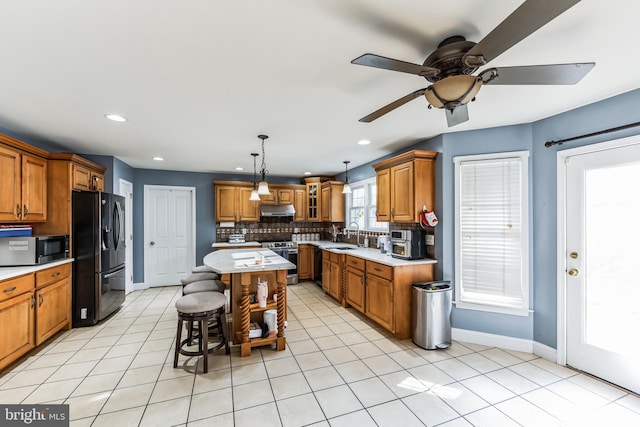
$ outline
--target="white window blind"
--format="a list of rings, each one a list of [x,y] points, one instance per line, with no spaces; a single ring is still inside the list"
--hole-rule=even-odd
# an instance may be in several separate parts
[[[456,206],[456,300],[458,305],[465,309],[465,304],[501,307],[512,310],[528,311],[529,302],[528,273],[528,152],[458,157],[454,158],[457,181]],[[484,307],[486,311],[502,311]]]

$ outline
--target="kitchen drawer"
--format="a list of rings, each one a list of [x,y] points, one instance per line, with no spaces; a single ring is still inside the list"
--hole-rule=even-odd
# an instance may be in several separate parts
[[[365,260],[361,258],[352,256],[347,254],[346,259],[346,265],[357,269],[363,271],[365,270]]]
[[[59,266],[49,268],[36,272],[36,288],[40,288],[55,282],[65,277],[68,277],[71,273],[71,263],[67,263]]]
[[[366,263],[366,270],[367,274],[371,274],[387,279],[391,281],[393,276],[393,267],[381,264],[367,260]]]
[[[33,274],[31,273],[29,274],[10,279],[0,282],[0,301],[4,301],[16,296],[28,292],[32,292],[34,288],[34,281]]]
[[[341,254],[330,252],[330,261],[335,263],[339,263],[340,262],[340,258]]]

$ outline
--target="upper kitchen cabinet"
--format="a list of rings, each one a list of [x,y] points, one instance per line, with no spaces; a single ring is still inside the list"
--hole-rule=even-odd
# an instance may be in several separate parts
[[[270,194],[260,196],[260,203],[263,204],[273,205],[280,204],[294,204],[294,188],[282,188],[271,185],[270,188]]]
[[[423,206],[430,210],[434,209],[435,193],[435,177],[434,170],[437,153],[420,150],[414,150],[372,165],[376,172],[377,198],[377,221],[412,223],[418,223]]]
[[[215,218],[216,222],[227,221],[234,221],[255,222],[259,221],[259,202],[249,200],[252,189],[251,183],[247,183],[227,181],[214,181],[216,198],[215,201]]]
[[[72,191],[76,190],[93,191],[104,191],[104,178],[105,168],[78,155],[69,153],[49,153],[47,164],[47,190],[49,195],[56,195],[48,198],[47,203],[48,218],[45,223],[34,225],[34,232],[43,235],[71,234],[71,205]]]
[[[344,222],[345,218],[345,210],[344,195],[342,192],[344,186],[344,182],[332,181],[327,181],[322,183],[321,188],[321,202],[320,200],[321,221],[326,222]]]
[[[293,220],[299,222],[306,221],[306,186],[301,188],[296,188],[294,191],[294,201],[293,203],[295,211],[294,215]]]
[[[41,222],[47,220],[47,152],[28,145],[7,136],[0,134],[0,222]]]

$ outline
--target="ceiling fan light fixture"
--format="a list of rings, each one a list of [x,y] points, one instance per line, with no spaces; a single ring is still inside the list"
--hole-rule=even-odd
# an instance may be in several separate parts
[[[472,75],[453,75],[445,78],[436,82],[429,86],[425,92],[425,96],[430,105],[437,108],[442,108],[452,110],[457,106],[466,104],[474,99],[482,86],[482,79]]]

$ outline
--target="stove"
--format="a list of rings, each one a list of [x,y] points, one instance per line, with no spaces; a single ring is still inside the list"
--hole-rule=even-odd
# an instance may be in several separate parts
[[[292,241],[278,241],[276,242],[262,242],[262,247],[273,251],[280,256],[286,259],[290,262],[295,265],[295,268],[288,270],[287,275],[287,284],[289,285],[298,283],[297,265],[298,259],[298,252],[297,243]]]
[[[262,247],[264,248],[275,249],[275,248],[280,249],[293,249],[297,250],[297,243],[292,241],[279,241],[277,242],[262,242]]]

